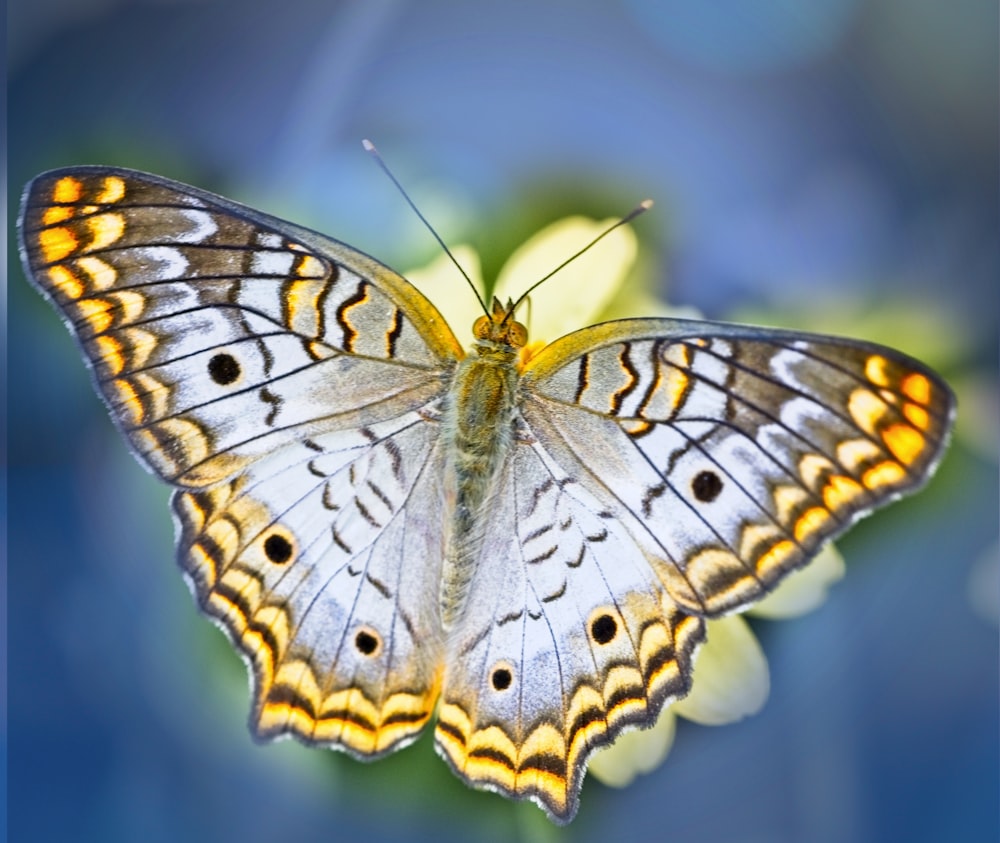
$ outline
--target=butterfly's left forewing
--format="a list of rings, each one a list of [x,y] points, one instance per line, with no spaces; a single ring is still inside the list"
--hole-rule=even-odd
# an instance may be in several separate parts
[[[197,488],[219,482],[275,449],[316,432],[377,422],[426,404],[442,391],[441,375],[463,352],[440,315],[414,288],[388,268],[338,242],[197,189],[146,174],[110,168],[82,167],[42,174],[26,187],[20,225],[23,256],[33,280],[63,315],[93,371],[97,387],[138,457],[170,484]]]
[[[806,563],[821,545],[874,508],[920,487],[930,476],[944,449],[954,410],[953,394],[936,374],[902,353],[872,344],[815,335],[706,322],[649,319],[606,323],[569,335],[543,350],[526,368],[524,414],[531,431],[629,527],[676,602],[686,610],[713,617],[745,606],[769,592],[786,574]]]

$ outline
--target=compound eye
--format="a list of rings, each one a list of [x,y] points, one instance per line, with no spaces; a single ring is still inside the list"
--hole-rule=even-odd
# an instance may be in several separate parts
[[[515,348],[520,348],[527,344],[528,334],[526,327],[522,323],[516,322],[511,322],[507,332],[507,340],[510,345]]]
[[[492,321],[489,317],[484,315],[476,319],[473,326],[473,334],[476,340],[481,340],[489,337]]]

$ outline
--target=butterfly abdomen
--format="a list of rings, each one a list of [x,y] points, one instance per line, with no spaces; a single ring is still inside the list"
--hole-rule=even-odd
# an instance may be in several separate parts
[[[476,346],[477,354],[470,355],[459,364],[449,393],[442,434],[449,457],[445,483],[451,508],[446,518],[450,519],[440,593],[442,623],[447,630],[462,614],[481,539],[482,512],[489,504],[498,472],[505,460],[513,440],[512,426],[516,399],[517,373],[514,364],[515,351],[502,343],[482,342]]]

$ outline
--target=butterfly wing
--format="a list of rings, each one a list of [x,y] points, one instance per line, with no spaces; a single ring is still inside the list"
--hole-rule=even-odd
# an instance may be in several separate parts
[[[175,488],[179,556],[202,609],[221,624],[254,668],[253,727],[264,737],[288,732],[365,756],[377,755],[412,739],[430,716],[438,690],[441,652],[435,589],[442,554],[441,518],[430,509],[440,496],[436,412],[450,369],[463,352],[436,310],[408,283],[389,269],[338,242],[194,188],[133,171],[93,167],[47,172],[28,184],[20,219],[22,254],[30,277],[63,316],[84,352],[100,393],[140,461]]]
[[[377,757],[414,739],[433,713],[440,683],[442,652],[437,588],[442,557],[440,503],[441,460],[435,427],[415,412],[365,428],[316,435],[306,444],[288,446],[227,481],[205,490],[179,492],[173,497],[180,561],[204,612],[221,623],[254,670],[252,729],[264,739],[291,733],[306,741],[344,749],[361,758]]]
[[[953,411],[953,397],[938,376],[902,354],[876,346],[830,338],[709,323],[668,320],[628,320],[589,328],[559,340],[529,362],[522,383],[521,427],[487,526],[477,580],[448,658],[436,736],[439,750],[458,773],[473,783],[537,802],[558,822],[574,816],[587,756],[631,725],[650,725],[666,702],[688,692],[694,651],[704,637],[703,617],[733,611],[757,599],[855,519],[879,504],[922,485],[941,455]],[[489,559],[511,560],[498,580]]]
[[[55,171],[39,176],[25,188],[20,225],[22,253],[31,278],[62,314],[91,367],[99,392],[141,461],[171,484],[196,488],[219,482],[279,447],[319,431],[362,427],[423,405],[441,391],[441,374],[463,351],[434,307],[400,276],[366,256],[328,238],[191,187],[133,171],[94,167]]]
[[[575,815],[586,756],[631,724],[649,724],[666,701],[683,696],[689,690],[691,657],[704,636],[704,621],[677,608],[633,539],[605,507],[557,463],[539,442],[522,436],[503,473],[504,483],[491,501],[478,570],[463,617],[449,652],[436,733],[437,748],[457,773],[471,783],[517,797],[534,799],[556,822],[567,822]],[[504,565],[488,565],[488,561],[503,559]]]
[[[801,333],[687,320],[643,319],[606,323],[571,334],[546,348],[527,366],[524,417],[535,436],[624,523],[645,552],[676,603],[686,610],[710,617],[739,609],[762,597],[791,571],[805,564],[823,543],[878,506],[923,486],[943,453],[954,412],[954,397],[945,383],[924,365],[897,351],[869,343]]]

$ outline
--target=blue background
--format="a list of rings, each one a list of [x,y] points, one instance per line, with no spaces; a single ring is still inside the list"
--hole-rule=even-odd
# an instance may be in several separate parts
[[[898,345],[938,366],[959,390],[965,424],[928,491],[864,522],[840,543],[849,572],[822,609],[799,620],[755,625],[771,664],[773,694],[762,714],[739,725],[710,729],[682,723],[669,761],[622,792],[586,782],[578,819],[565,830],[549,826],[536,809],[465,789],[433,755],[428,740],[372,766],[289,743],[257,747],[247,732],[245,670],[220,633],[198,616],[174,563],[166,491],[131,460],[91,388],[78,352],[53,312],[26,284],[11,248],[9,278],[8,820],[11,839],[100,841],[427,840],[575,840],[641,839],[776,841],[991,840],[998,834],[997,620],[975,607],[996,597],[997,448],[987,411],[995,399],[1000,280],[997,238],[997,7],[986,0],[856,0],[684,2],[326,2],[9,0],[8,207],[26,180],[43,169],[80,162],[133,166],[197,184],[324,231],[403,268],[435,255],[434,245],[359,145],[371,136],[448,242],[473,241],[493,271],[516,244],[555,215],[580,211],[602,217],[625,211],[646,195],[658,201],[638,226],[661,295],[720,319],[752,312],[758,320],[832,330]]]

